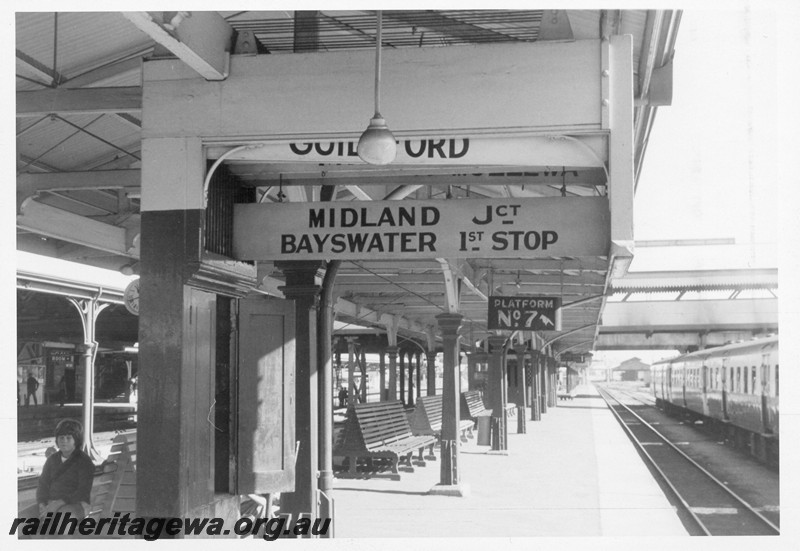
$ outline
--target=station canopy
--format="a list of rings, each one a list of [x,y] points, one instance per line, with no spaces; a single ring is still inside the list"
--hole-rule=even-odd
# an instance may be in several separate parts
[[[375,50],[375,14],[367,11],[244,11],[240,12],[146,12],[16,13],[17,165],[17,248],[26,251],[130,273],[138,272],[141,193],[143,59],[174,57],[199,72],[202,55],[217,35],[204,27],[210,16],[230,29],[233,56],[303,56],[309,53]],[[230,148],[222,143],[208,149],[209,164],[224,157],[224,168],[247,187],[253,188],[259,204],[286,205],[320,201],[323,188],[330,187],[332,202],[359,208],[372,202],[396,201],[439,205],[443,202],[481,201],[480,208],[497,202],[605,198],[609,194],[606,161],[588,150],[576,155],[593,158],[573,165],[526,164],[510,153],[515,148],[537,147],[537,141],[506,144],[501,160],[469,162],[466,150],[480,151],[482,140],[443,136],[439,139],[399,135],[397,162],[384,166],[367,166],[352,154],[353,140],[342,137],[291,144],[292,156],[250,159],[246,155],[225,157]],[[394,322],[400,334],[424,343],[440,312],[454,311],[464,315],[462,335],[473,342],[487,336],[487,301],[491,295],[560,297],[562,306],[560,330],[541,334],[557,350],[581,353],[593,349],[613,267],[608,250],[578,255],[562,255],[554,245],[552,253],[529,258],[496,255],[479,258],[430,257],[407,260],[384,254],[342,259],[336,280],[336,320],[360,326],[384,328]],[[634,181],[638,178],[657,105],[667,105],[672,56],[680,12],[635,10],[409,10],[383,12],[383,50],[462,48],[491,44],[566,44],[614,35],[631,35],[633,47],[633,135]],[[283,275],[269,260],[258,263],[259,292],[278,295]],[[517,238],[541,253],[549,237],[543,232],[506,236],[506,244]],[[394,236],[369,250],[387,253],[390,239],[393,247],[424,247],[425,243]],[[490,96],[480,101],[486,110],[514,108],[494,105]],[[365,126],[372,112],[368,103],[358,126]],[[486,78],[491,80],[493,67],[486,66]],[[283,246],[301,246],[299,239]]]

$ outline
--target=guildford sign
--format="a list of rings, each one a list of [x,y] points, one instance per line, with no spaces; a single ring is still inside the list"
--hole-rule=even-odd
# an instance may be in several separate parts
[[[235,206],[234,225],[234,257],[241,260],[399,259],[446,258],[525,258],[563,256],[602,256],[608,254],[610,225],[607,199],[601,197],[559,198],[476,200],[471,199],[422,201],[326,202],[255,204],[239,204]]]

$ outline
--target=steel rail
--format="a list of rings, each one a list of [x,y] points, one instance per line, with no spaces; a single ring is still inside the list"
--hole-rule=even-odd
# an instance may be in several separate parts
[[[604,388],[598,388],[606,403],[641,451],[647,456],[653,466],[672,490],[695,521],[707,535],[711,535],[706,528],[704,524],[691,509],[683,498],[649,454],[635,437],[629,427],[624,423],[619,414],[611,405],[606,397],[607,396],[615,401],[642,424],[656,435],[693,466],[705,475],[730,496],[777,534],[780,534],[780,529],[761,514],[752,506],[707,470],[690,457],[655,428],[621,401],[610,391]]]

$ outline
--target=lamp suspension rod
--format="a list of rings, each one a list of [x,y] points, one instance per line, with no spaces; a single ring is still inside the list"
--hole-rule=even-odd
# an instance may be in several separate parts
[[[375,88],[374,92],[375,116],[379,118],[380,116],[380,91],[381,69],[382,34],[382,10],[376,10],[376,50],[375,73]]]

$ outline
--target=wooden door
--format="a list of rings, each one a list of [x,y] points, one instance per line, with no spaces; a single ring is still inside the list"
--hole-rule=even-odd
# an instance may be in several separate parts
[[[294,402],[295,382],[295,326],[293,301],[276,299],[241,299],[239,303],[237,342],[238,347],[237,454],[237,490],[239,494],[294,491],[295,477],[295,406]]]

